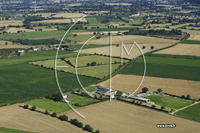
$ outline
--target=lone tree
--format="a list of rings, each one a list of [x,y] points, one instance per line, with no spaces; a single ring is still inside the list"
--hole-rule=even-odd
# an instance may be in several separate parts
[[[145,93],[149,90],[147,89],[149,88],[145,87],[143,88],[142,89],[142,93]]]
[[[151,46],[151,49],[154,49],[154,46]]]
[[[93,128],[91,127],[89,126],[91,125],[84,125],[86,126],[82,129],[90,132],[93,132]]]
[[[57,113],[53,112],[55,113],[51,113],[53,114],[50,116],[55,117],[56,117]]]
[[[161,110],[165,109],[165,107],[163,106],[161,106]]]
[[[186,99],[189,99],[190,97],[189,93],[186,97]]]
[[[78,34],[74,34],[74,37],[78,36],[76,35]]]
[[[23,106],[24,109],[28,109],[28,105],[27,104]]]
[[[163,92],[162,91],[162,89],[160,88],[156,91],[159,93]]]
[[[147,47],[143,46],[142,49],[145,49]]]
[[[90,63],[87,63],[87,67],[91,65]]]
[[[34,111],[36,110],[36,106],[32,106],[31,110]]]
[[[92,61],[91,66],[96,66],[96,62],[93,62]]]

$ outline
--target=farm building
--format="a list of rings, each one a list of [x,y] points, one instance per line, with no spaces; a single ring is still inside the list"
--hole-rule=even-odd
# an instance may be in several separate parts
[[[122,96],[122,97],[129,98],[141,101],[145,102],[149,102],[151,100],[148,99],[136,96],[129,93],[127,94],[123,93]]]
[[[33,51],[39,51],[39,48],[33,48]]]
[[[22,55],[26,53],[25,52],[24,50],[18,50],[17,52],[20,57]]]
[[[114,94],[115,95],[117,91],[113,90],[114,89],[105,88],[99,85],[94,87],[99,90],[96,92],[96,93],[101,95],[105,97],[106,98],[111,98],[109,97],[114,98]]]

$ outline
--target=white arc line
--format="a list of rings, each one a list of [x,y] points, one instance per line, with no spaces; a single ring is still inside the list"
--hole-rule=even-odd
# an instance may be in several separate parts
[[[143,82],[146,72],[146,62],[144,54],[142,50],[136,42],[133,43],[136,44],[136,45],[142,54],[144,62],[144,73],[141,81],[139,85],[136,90],[132,93],[132,95],[139,89]]]
[[[75,24],[85,17],[88,15],[86,15],[84,16],[79,19],[72,25],[71,26],[66,32],[62,38],[60,42],[59,46],[57,50],[55,61],[55,74],[57,85],[61,94],[62,94],[63,100],[64,98],[67,102],[66,97],[65,99],[59,83],[57,75],[57,71],[56,67],[57,61],[58,52],[61,44],[62,44],[62,42],[67,34]],[[80,116],[85,119],[86,117],[81,114],[77,111],[68,103],[67,103],[74,112]]]
[[[77,79],[79,83],[79,84],[84,91],[90,96],[93,98],[95,98],[87,92],[81,83],[78,75],[77,68],[77,63],[79,55],[82,49],[87,43],[88,42],[96,36],[93,36],[85,42],[80,49],[77,55],[76,59],[75,70]]]

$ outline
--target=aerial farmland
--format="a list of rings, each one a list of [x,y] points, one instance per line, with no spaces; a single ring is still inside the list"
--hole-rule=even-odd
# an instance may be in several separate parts
[[[16,133],[42,133],[57,132],[66,133],[80,133],[84,132],[101,133],[120,133],[125,132],[130,133],[134,132],[149,133],[166,133],[170,132],[175,133],[184,132],[200,133],[200,79],[199,75],[200,71],[200,16],[199,1],[176,1],[167,0],[166,2],[160,1],[130,1],[124,0],[120,1],[110,0],[86,0],[77,1],[65,0],[43,0],[39,1],[31,0],[17,0],[13,1],[0,1],[0,132],[7,133],[11,132]]]

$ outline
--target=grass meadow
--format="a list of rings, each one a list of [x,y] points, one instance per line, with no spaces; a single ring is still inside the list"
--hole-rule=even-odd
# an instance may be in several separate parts
[[[197,104],[192,106],[185,109],[179,111],[174,114],[180,116],[185,117],[191,119],[200,121],[200,112],[199,114],[200,110],[200,103]]]
[[[68,106],[68,104],[63,102],[59,102],[48,99],[44,99],[46,98],[42,99],[38,99],[26,102],[26,104],[34,106],[48,110],[53,112],[60,113],[70,110],[71,110],[70,106]],[[77,108],[77,107],[73,105],[72,104],[73,108]]]
[[[166,97],[162,96],[156,95],[152,95],[145,98],[152,100],[151,101],[158,105],[167,107],[175,109],[179,109],[181,108],[189,105],[193,103],[192,102],[191,100],[187,100],[173,97],[169,96],[164,96]]]
[[[167,78],[181,79],[188,80],[200,81],[200,78],[198,74],[196,73],[200,73],[200,70],[198,66],[197,68],[198,62],[196,66],[196,64],[190,64],[183,65],[181,64],[186,64],[178,61],[176,62],[172,62],[177,60],[172,58],[170,59],[164,58],[163,57],[163,61],[158,60],[160,59],[152,60],[155,58],[147,58],[146,63],[146,76],[158,77]],[[139,61],[133,62],[132,62],[128,65],[121,71],[119,72],[120,74],[137,75],[143,75],[144,71],[144,65],[142,61],[140,59]],[[186,59],[185,59],[181,61],[185,61],[187,64],[189,61],[189,63],[191,62]],[[164,61],[165,59],[166,63],[164,65]],[[161,62],[163,63],[160,63]]]
[[[8,128],[0,127],[0,132],[3,133],[32,133],[34,132],[25,131],[13,129]]]

